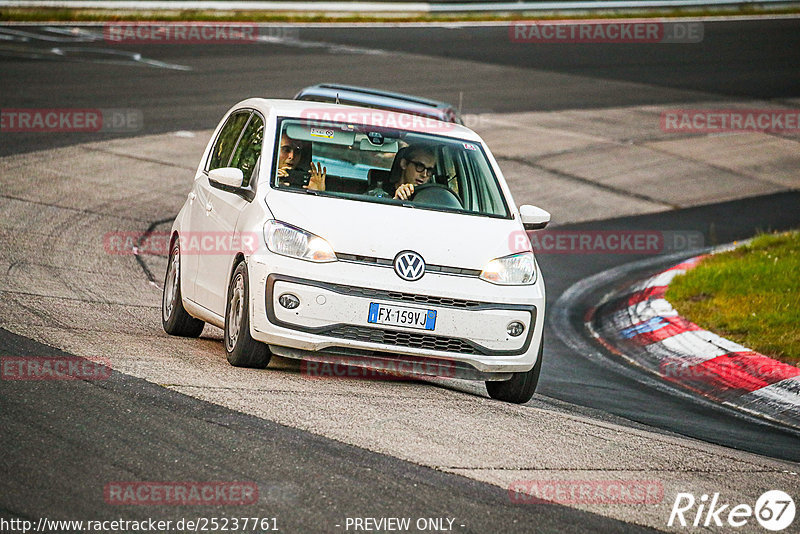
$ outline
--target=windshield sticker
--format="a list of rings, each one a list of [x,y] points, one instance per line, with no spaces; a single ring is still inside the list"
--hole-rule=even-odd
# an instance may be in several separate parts
[[[334,130],[330,129],[320,128],[311,128],[310,133],[311,136],[329,139],[333,139],[334,135]]]
[[[476,151],[477,149],[476,145],[468,143],[463,143],[464,148],[467,150],[469,150]]]

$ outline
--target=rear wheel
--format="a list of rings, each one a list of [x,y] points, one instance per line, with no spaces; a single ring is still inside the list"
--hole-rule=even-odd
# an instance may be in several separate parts
[[[232,277],[228,288],[224,330],[224,342],[227,358],[230,364],[237,367],[264,368],[268,365],[271,355],[266,344],[254,340],[250,335],[249,320],[249,278],[246,264],[243,260],[237,266]]]
[[[170,250],[162,298],[162,325],[165,331],[171,335],[187,337],[199,337],[204,327],[204,322],[189,315],[183,307],[182,298],[180,287],[181,282],[180,255],[179,240],[176,239]]]
[[[486,381],[486,387],[490,397],[501,401],[519,404],[523,404],[529,401],[532,397],[537,387],[542,364],[543,346],[543,339],[542,341],[536,363],[532,369],[526,372],[513,373],[511,379],[504,381]]]

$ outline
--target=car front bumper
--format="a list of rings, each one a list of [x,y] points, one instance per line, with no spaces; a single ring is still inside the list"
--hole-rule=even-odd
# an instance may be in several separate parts
[[[270,254],[251,256],[249,262],[250,284],[251,334],[253,338],[275,347],[294,349],[275,352],[291,357],[303,357],[303,351],[379,356],[384,362],[388,356],[397,355],[398,359],[430,359],[440,362],[453,362],[453,368],[468,366],[483,373],[523,372],[531,369],[536,362],[541,342],[544,313],[544,287],[541,279],[529,286],[497,286],[477,278],[429,273],[417,282],[404,282],[389,268],[344,262],[316,264]],[[436,312],[436,325],[433,331],[368,323],[368,314],[372,303]],[[286,292],[299,298],[300,304],[296,309],[286,309],[277,300]],[[525,326],[521,336],[513,337],[507,333],[507,325],[514,320]]]

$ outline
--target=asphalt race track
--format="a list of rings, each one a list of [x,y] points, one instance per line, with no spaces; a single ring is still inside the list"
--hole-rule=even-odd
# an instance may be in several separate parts
[[[574,358],[565,357],[549,361],[554,382],[547,382],[541,391],[557,398],[611,412],[627,418],[720,444],[771,456],[797,461],[800,457],[795,446],[797,435],[750,421],[745,424],[731,413],[723,415],[717,407],[711,409],[678,399],[670,394],[657,394],[650,388],[632,380],[612,379],[615,374],[602,366],[589,365],[576,376],[569,370],[575,363]],[[745,239],[764,228],[785,229],[797,226],[799,194],[790,194],[749,199],[655,215],[631,217],[566,226],[565,229],[602,230],[650,228],[668,231],[692,229],[705,231],[706,243],[711,242],[707,230],[713,225],[721,229],[717,234],[720,244]],[[605,258],[586,264],[585,258],[545,256],[541,261],[543,270],[561,273],[561,277],[552,277],[548,287],[548,303],[553,302],[572,283],[619,263]],[[615,286],[611,283],[592,292],[587,300],[573,308],[572,323],[579,331],[583,326],[583,316],[577,313],[599,302],[605,292]],[[670,266],[670,261],[629,273],[631,277],[643,277]],[[559,345],[560,338],[551,330],[548,337],[548,349],[560,352],[553,344]],[[630,257],[625,260],[635,261],[644,257]],[[617,280],[615,284],[622,285],[626,280]],[[562,348],[564,356],[570,351]],[[615,387],[608,385],[620,381]]]
[[[458,518],[464,532],[520,531],[522,525],[541,525],[542,531],[557,532],[613,531],[624,532],[641,530],[621,522],[557,505],[519,506],[511,503],[506,492],[494,486],[483,484],[347,445],[187,397],[124,374],[117,374],[100,387],[86,381],[59,384],[56,388],[25,385],[5,386],[1,401],[4,423],[3,450],[16,460],[4,477],[3,492],[26,504],[15,507],[5,498],[0,514],[36,522],[39,516],[57,518],[67,510],[75,517],[90,518],[116,515],[111,505],[97,505],[97,480],[231,480],[255,480],[262,500],[258,507],[247,507],[247,516],[276,517],[282,532],[333,532],[343,517],[401,517],[412,511],[424,511],[425,516]],[[3,354],[42,356],[64,355],[2,330]],[[126,517],[133,519],[157,518],[176,521],[187,515],[176,506],[128,507]],[[233,515],[221,505],[202,510],[205,516]]]
[[[401,28],[273,27],[266,35],[274,35],[277,41],[268,45],[116,45],[102,42],[102,30],[94,28],[101,41],[86,41],[80,36],[56,35],[57,41],[14,35],[29,40],[0,42],[4,108],[46,105],[50,107],[131,108],[144,112],[142,133],[210,129],[229,106],[246,95],[291,98],[302,87],[324,81],[391,88],[459,104],[460,97],[464,113],[576,109],[651,104],[679,104],[732,98],[777,99],[796,97],[800,89],[796,66],[800,57],[799,20],[705,22],[703,42],[692,44],[554,44],[542,46],[511,42],[507,27],[471,27]],[[98,139],[97,136],[16,134],[0,146],[1,155]],[[151,67],[125,59],[121,52],[135,53],[179,67],[191,66],[189,71]],[[445,59],[434,66],[420,60],[423,55]],[[399,61],[387,51],[403,51]]]
[[[159,518],[234,515],[230,507],[116,507],[103,503],[102,484],[117,480],[252,480],[258,484],[260,503],[246,509],[247,516],[278,517],[281,532],[345,532],[345,517],[453,517],[458,532],[624,532],[666,527],[667,516],[589,507],[511,503],[497,472],[545,472],[560,436],[550,436],[553,448],[534,446],[532,460],[481,464],[455,461],[445,452],[477,445],[468,436],[491,435],[493,418],[505,422],[547,416],[598,427],[576,441],[597,448],[599,472],[635,473],[630,477],[663,476],[669,490],[685,483],[700,492],[702,474],[757,484],[764,471],[763,491],[780,481],[783,490],[798,495],[798,434],[671,391],[654,388],[634,371],[619,372],[619,362],[585,357],[564,344],[550,323],[547,327],[543,373],[534,401],[519,409],[488,401],[480,386],[432,382],[366,385],[362,391],[340,383],[318,385],[336,406],[363,407],[363,428],[372,429],[367,406],[383,407],[398,393],[403,417],[426,417],[425,402],[437,407],[432,426],[469,414],[486,426],[436,443],[443,455],[435,461],[415,457],[422,434],[410,434],[408,448],[358,430],[358,419],[341,432],[301,413],[324,401],[293,394],[293,381],[275,370],[259,397],[269,407],[232,406],[208,394],[139,373],[115,372],[109,381],[0,382],[0,438],[4,459],[0,483],[0,518]],[[40,166],[59,164],[42,151],[178,131],[208,131],[231,104],[248,96],[291,97],[303,86],[326,81],[387,88],[463,104],[463,112],[489,114],[646,106],[698,106],[710,101],[751,102],[800,107],[800,19],[706,21],[702,44],[587,44],[534,46],[510,42],[506,27],[275,27],[272,41],[247,45],[111,45],[91,37],[94,27],[71,33],[38,27],[0,27],[0,108],[92,108],[140,111],[143,123],[127,131],[88,133],[0,133],[0,156],[33,157]],[[707,245],[749,238],[758,231],[797,228],[800,224],[800,193],[796,189],[679,209],[560,225],[563,230],[640,229],[701,232]],[[131,310],[131,331],[99,311],[88,324],[64,325],[57,310],[34,319],[79,337],[83,331],[110,329],[109,351],[125,335],[127,356],[160,366],[165,350],[182,354],[166,365],[185,366],[187,377],[203,377],[199,364],[226,365],[218,336],[207,336],[190,346],[150,331],[134,342],[143,325],[160,327],[150,294],[141,308]],[[550,311],[564,291],[579,280],[644,256],[551,254],[538,257],[546,281]],[[64,355],[63,351],[21,335],[17,316],[37,315],[35,305],[13,304],[0,328],[0,356]],[[29,249],[18,232],[53,236],[58,231],[41,229],[47,220],[16,220],[22,197],[3,190],[3,256]],[[103,295],[103,287],[147,286],[147,273],[131,259],[118,273],[103,273],[98,288],[75,288],[76,282],[54,275],[61,285],[105,302],[117,295]],[[133,192],[129,218],[142,228],[175,215],[186,192],[183,187],[149,208]],[[665,458],[639,461],[635,446],[615,448],[610,436],[616,432],[676,447]],[[182,155],[169,162],[144,151],[130,157],[144,164],[155,163],[190,180],[192,157]],[[620,280],[615,280],[570,309],[569,321],[580,331],[583,311]],[[584,472],[587,458],[571,463],[568,450],[561,450],[557,470]],[[80,232],[86,215],[76,211],[59,231]],[[168,183],[168,177],[131,176],[132,183]],[[7,287],[15,286],[13,262],[3,257]],[[145,264],[159,284],[164,261]],[[86,187],[79,162],[73,169],[61,169]],[[84,192],[76,184],[75,198],[63,197],[64,204],[79,205]],[[30,291],[32,300],[47,296],[48,285]],[[295,402],[291,418],[274,414]],[[93,214],[113,205],[102,203],[86,211]],[[43,214],[59,203],[42,200]],[[654,273],[666,263],[630,275]],[[6,180],[40,180],[23,174]],[[231,382],[213,386],[232,392]],[[195,364],[181,358],[196,354]]]

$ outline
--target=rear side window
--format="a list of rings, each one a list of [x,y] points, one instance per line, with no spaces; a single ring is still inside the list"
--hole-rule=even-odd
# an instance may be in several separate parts
[[[228,119],[222,129],[213,147],[210,157],[209,163],[206,170],[210,170],[229,166],[229,162],[243,129],[251,114],[250,111],[234,112]]]
[[[242,187],[248,187],[252,178],[256,165],[261,153],[264,129],[264,121],[258,114],[253,113],[251,118],[244,130],[244,131],[230,161],[229,166],[239,168],[243,173],[244,177]]]

